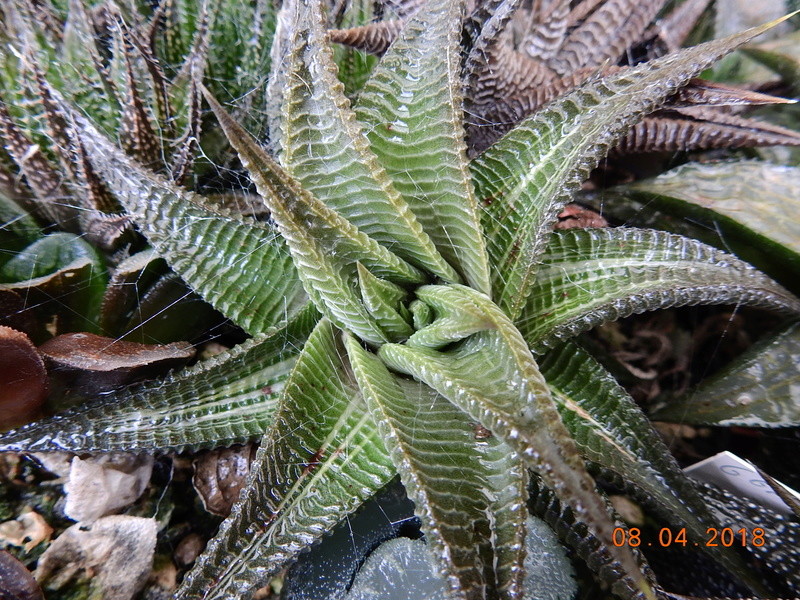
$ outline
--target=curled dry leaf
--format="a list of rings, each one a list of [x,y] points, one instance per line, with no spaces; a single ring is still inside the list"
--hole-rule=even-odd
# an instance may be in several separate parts
[[[558,220],[555,225],[555,230],[562,230],[576,228],[585,228],[608,227],[608,223],[605,218],[595,211],[581,206],[574,203],[570,203],[559,213]]]
[[[101,517],[117,512],[136,501],[147,487],[152,472],[153,456],[121,453],[109,453],[82,459],[76,456],[72,459],[69,477],[64,487],[67,498],[64,512],[71,519],[85,523],[94,521]]]
[[[4,550],[0,550],[0,597],[4,600],[45,600],[41,589],[31,574],[20,561],[8,552]]]
[[[154,519],[126,516],[109,516],[98,520],[89,527],[77,524],[69,528],[53,542],[40,559],[35,574],[36,578],[45,588],[58,590],[82,572],[92,573],[90,584],[90,597],[108,600],[130,600],[144,585],[151,572],[156,541],[157,525]]]
[[[0,326],[0,391],[0,431],[26,423],[38,413],[46,397],[48,386],[45,365],[27,335],[5,326]]]
[[[53,530],[41,515],[26,507],[16,519],[0,523],[0,542],[22,548],[28,553],[39,544],[50,539]],[[4,598],[1,593],[0,598]]]
[[[252,444],[247,444],[218,449],[207,452],[198,457],[193,463],[195,471],[193,478],[193,486],[200,496],[206,509],[210,512],[222,516],[226,516],[230,514],[233,504],[238,500],[240,492],[243,488],[256,452],[256,447]]]
[[[154,377],[184,364],[196,354],[194,349],[188,342],[179,342],[163,345],[153,345],[117,340],[88,333],[72,333],[59,336],[48,341],[39,348],[49,367],[61,380],[69,380],[73,389],[89,394],[124,385],[143,378]]]

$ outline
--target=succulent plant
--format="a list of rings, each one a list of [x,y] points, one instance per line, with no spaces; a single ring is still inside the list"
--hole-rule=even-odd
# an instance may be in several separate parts
[[[146,123],[166,103],[139,101],[131,64],[116,64],[117,87],[127,90],[121,122],[79,109],[109,82],[99,77],[90,90],[69,93],[49,75],[34,78],[47,118],[60,126],[66,165],[79,164],[73,180],[111,198],[190,288],[253,337],[236,348],[159,380],[114,391],[72,410],[0,436],[2,451],[163,452],[217,447],[261,439],[242,498],[183,582],[176,598],[246,597],[399,474],[422,522],[429,546],[452,598],[522,598],[529,502],[620,597],[655,598],[661,591],[642,554],[612,542],[614,528],[623,528],[591,474],[620,483],[674,528],[685,528],[692,543],[717,521],[693,483],[682,473],[640,409],[607,371],[571,338],[603,322],[647,310],[690,304],[740,304],[770,308],[796,318],[800,301],[773,280],[734,256],[684,236],[636,228],[552,231],[557,214],[575,195],[589,172],[628,131],[712,63],[767,27],[670,54],[640,65],[595,75],[540,109],[472,161],[467,158],[461,90],[462,4],[455,0],[432,0],[414,9],[351,103],[340,80],[321,5],[313,0],[288,1],[278,20],[271,91],[246,77],[240,90],[262,92],[232,117],[219,102],[225,83],[206,89],[200,81],[206,68],[220,68],[234,79],[236,59],[217,64],[206,56],[214,20],[225,16],[201,8],[193,44],[167,37],[166,51],[185,58],[168,94],[186,135],[166,116],[158,126],[174,135],[155,138],[168,162],[155,163]],[[269,211],[269,221],[259,221],[183,187],[198,132],[201,92]],[[756,595],[770,588],[735,550],[719,546],[705,551]],[[123,17],[104,5],[98,16],[118,29],[114,43],[139,49],[141,73],[158,78],[154,63]],[[514,2],[482,4],[472,16],[480,22],[474,48],[513,12]],[[42,73],[35,37],[29,17],[19,20],[27,70]],[[4,87],[6,141],[23,132]],[[31,141],[9,146],[9,155],[39,157]],[[268,151],[263,128],[248,119],[262,109],[270,119]],[[118,125],[132,138],[122,149],[108,137]],[[169,2],[158,9],[154,24],[172,15]],[[267,62],[262,46],[254,44],[259,65]],[[217,148],[212,162],[232,164]],[[24,172],[33,189],[37,175]]]

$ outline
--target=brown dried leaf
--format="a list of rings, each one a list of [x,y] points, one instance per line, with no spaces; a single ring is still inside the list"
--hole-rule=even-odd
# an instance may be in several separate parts
[[[37,415],[47,395],[48,387],[47,376],[44,363],[28,337],[23,333],[4,326],[0,326],[0,397],[0,431],[13,428],[29,421]]]
[[[0,137],[4,140],[6,149],[15,162],[26,179],[37,200],[26,204],[25,209],[50,222],[58,224],[61,228],[74,233],[78,232],[78,209],[63,201],[68,197],[63,185],[63,177],[44,155],[39,147],[28,139],[9,113],[4,101],[0,98]]]
[[[651,59],[680,49],[711,2],[711,0],[685,0],[673,9],[667,16],[653,24],[644,35],[641,43],[652,49],[648,53]]]
[[[575,228],[593,228],[608,227],[609,225],[605,218],[595,211],[581,206],[574,203],[570,203],[565,206],[558,216],[558,220],[555,226],[555,230],[563,230]]]
[[[640,39],[665,2],[665,0],[606,0],[570,33],[558,52],[546,61],[551,68],[560,75],[565,76],[582,68],[602,66],[608,59],[616,63],[630,46]]]
[[[345,29],[333,29],[328,32],[331,41],[373,54],[380,56],[386,51],[402,29],[405,22],[398,19],[394,19],[369,24],[364,26]]]
[[[778,145],[800,146],[800,133],[768,123],[727,114],[716,109],[701,107],[659,111],[647,117],[631,129],[614,150],[615,154],[651,152],[668,152],[723,148],[728,149]]]
[[[222,516],[228,516],[234,503],[238,500],[240,491],[244,488],[246,479],[250,471],[250,466],[255,456],[256,448],[254,444],[247,444],[218,449],[203,453],[194,460],[193,464],[195,472],[192,480],[194,488],[200,496],[206,509],[211,513]]]
[[[71,333],[55,337],[38,348],[53,375],[68,385],[77,393],[95,393],[130,383],[135,380],[155,376],[182,365],[194,356],[195,349],[188,342],[178,342],[165,345],[152,345],[118,340],[87,333]]]
[[[54,530],[41,515],[26,506],[15,520],[0,523],[0,542],[22,548],[28,553],[41,543],[49,540]],[[4,598],[1,592],[0,598]]]

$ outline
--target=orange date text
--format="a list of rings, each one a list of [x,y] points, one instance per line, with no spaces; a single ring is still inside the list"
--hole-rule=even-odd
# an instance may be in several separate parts
[[[648,541],[642,539],[642,533],[639,528],[633,527],[627,529],[619,527],[613,530],[612,541],[613,545],[618,547],[625,546],[633,547],[650,546],[669,547],[675,545],[684,547],[691,546],[722,547],[741,546],[748,546],[761,547],[765,545],[765,529],[758,527],[750,529],[746,528],[735,529],[728,527],[719,529],[712,527],[707,529],[705,539],[693,542],[688,539],[686,529],[682,528],[675,530],[668,528],[659,529],[656,539]]]

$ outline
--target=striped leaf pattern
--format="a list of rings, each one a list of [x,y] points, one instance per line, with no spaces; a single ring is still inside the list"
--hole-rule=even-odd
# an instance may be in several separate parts
[[[326,44],[320,4],[307,5],[297,0],[293,3],[292,48],[288,58],[290,65],[285,88],[282,124],[281,160],[291,174],[310,192],[366,234],[410,261],[447,281],[458,282],[459,277],[440,255],[403,198],[398,193],[370,148],[340,83],[330,47]]]
[[[458,39],[462,5],[453,0],[431,0],[412,17],[402,31],[401,36],[386,53],[359,96],[356,113],[365,128],[372,147],[394,184],[440,252],[471,286],[487,294],[491,293],[489,272],[476,202],[470,185],[463,133],[460,89]]]
[[[645,311],[674,306],[705,304],[730,304],[759,306],[791,314],[800,314],[800,302],[790,293],[757,270],[731,255],[691,239],[653,230],[617,228],[585,230],[576,229],[554,233],[547,250],[543,255],[530,299],[517,324],[527,341],[536,349],[553,345],[602,323]]]
[[[250,333],[258,333],[284,322],[298,312],[306,300],[286,245],[277,232],[268,227],[212,206],[201,197],[178,187],[159,176],[137,165],[125,156],[85,121],[79,121],[80,132],[92,163],[111,188],[115,189],[128,212],[156,250],[167,259],[173,269],[194,289],[226,316]]]
[[[764,30],[765,26],[724,39],[694,47],[604,78],[591,80],[524,121],[513,131],[474,161],[472,167],[477,196],[486,208],[483,220],[490,258],[494,269],[495,294],[498,305],[514,320],[520,315],[534,285],[538,258],[546,246],[547,237],[558,212],[575,191],[589,171],[627,129],[705,67]]]
[[[258,439],[271,423],[285,384],[296,361],[299,347],[309,334],[317,318],[316,310],[306,309],[289,325],[268,336],[261,335],[233,349],[159,381],[150,382],[116,391],[49,419],[31,424],[3,436],[0,450],[23,451],[113,452],[118,451],[192,451]]]
[[[611,480],[622,480],[624,485],[636,488],[636,496],[677,527],[685,527],[691,544],[695,542],[727,568],[730,573],[746,578],[749,570],[734,550],[721,546],[708,548],[704,543],[708,527],[720,527],[713,514],[708,510],[694,483],[685,475],[652,425],[633,400],[603,367],[576,343],[568,342],[547,353],[540,365],[566,427],[577,443],[584,458],[602,469],[604,475],[612,474]]]
[[[311,334],[286,385],[280,408],[257,453],[246,490],[215,538],[186,577],[176,596],[180,600],[199,597],[214,599],[248,597],[288,561],[331,528],[389,481],[395,473],[376,426],[353,379],[340,358],[346,356],[337,333],[330,321],[322,320]]]

